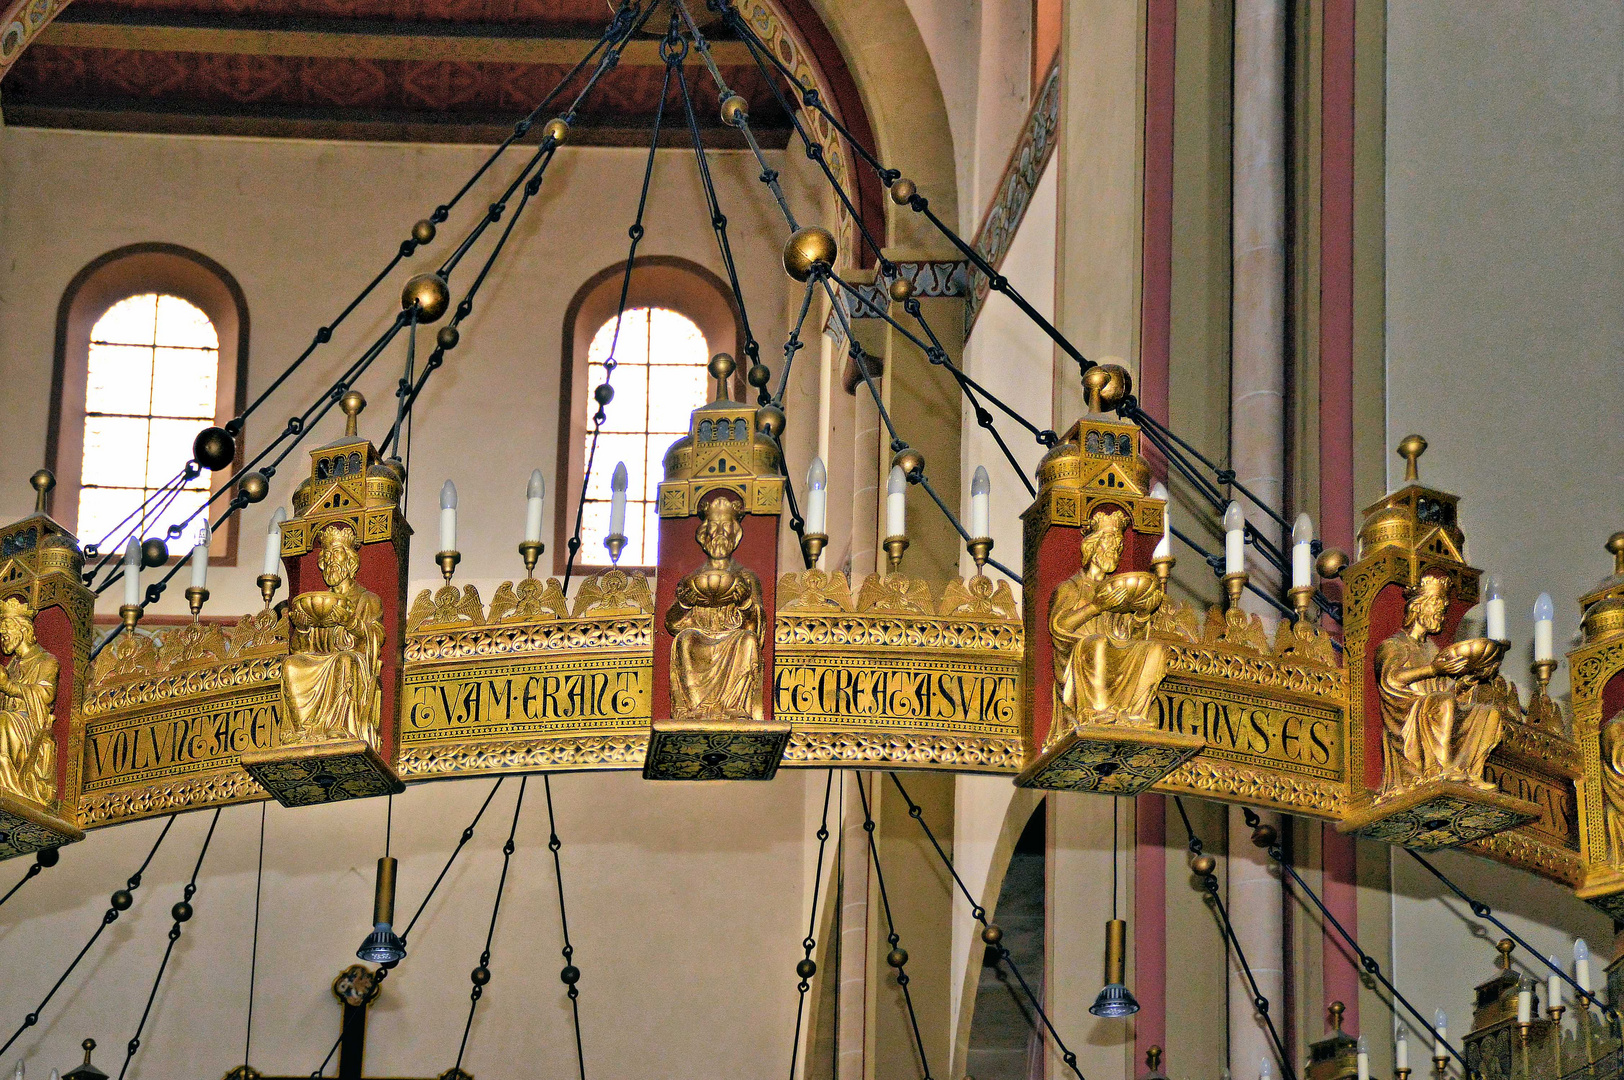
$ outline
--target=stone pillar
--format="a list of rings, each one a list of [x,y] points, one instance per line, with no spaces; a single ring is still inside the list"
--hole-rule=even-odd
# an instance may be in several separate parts
[[[1226,902],[1236,937],[1246,957],[1260,993],[1269,1000],[1271,1016],[1283,1039],[1291,1021],[1284,1013],[1283,898],[1281,883],[1265,851],[1254,846],[1240,806],[1229,807],[1229,852]],[[1274,1076],[1285,1075],[1268,1034],[1267,1024],[1254,1008],[1252,990],[1245,973],[1232,954],[1230,964],[1229,1013],[1229,1069],[1232,1080],[1257,1080],[1262,1060],[1269,1060]],[[1262,813],[1264,823],[1280,829],[1278,814]]]
[[[871,916],[869,905],[870,875],[868,837],[863,828],[863,810],[856,786],[870,775],[850,770],[844,772],[841,783],[842,799],[841,847],[839,852],[840,906],[837,916],[840,938],[836,1040],[836,1080],[867,1080],[867,1064],[872,1038],[868,1025],[870,992],[868,947]]]

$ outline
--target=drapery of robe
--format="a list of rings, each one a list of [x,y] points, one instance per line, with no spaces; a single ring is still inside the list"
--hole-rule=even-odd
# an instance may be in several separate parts
[[[382,605],[379,596],[357,585],[344,597],[333,626],[315,626],[303,631],[306,646],[290,654],[284,662],[283,695],[293,743],[358,738],[377,750],[380,744],[376,711],[379,663],[383,642]]]
[[[1483,779],[1484,762],[1503,736],[1500,710],[1494,705],[1464,701],[1458,696],[1459,680],[1453,677],[1426,677],[1405,685],[1396,678],[1401,673],[1431,664],[1439,649],[1430,641],[1418,642],[1401,630],[1378,646],[1374,660],[1385,739],[1383,792],[1389,792],[1427,781],[1446,780],[1469,783],[1487,791],[1496,787]]]
[[[48,806],[55,796],[57,749],[53,731],[54,721],[53,708],[56,697],[60,664],[48,651],[40,649],[32,655],[14,660],[7,672],[16,693],[0,696],[0,791]]]
[[[671,700],[673,720],[763,720],[762,695],[761,586],[755,573],[736,567],[726,574],[707,569],[691,574],[678,583],[675,600],[681,614],[672,621]]]
[[[1055,716],[1050,728],[1050,742],[1078,723],[1150,723],[1153,700],[1165,668],[1165,650],[1163,644],[1145,639],[1147,623],[1127,613],[1101,612],[1069,632],[1060,626],[1060,617],[1091,603],[1105,581],[1097,581],[1082,571],[1058,585],[1051,606],[1050,631],[1054,650]]]

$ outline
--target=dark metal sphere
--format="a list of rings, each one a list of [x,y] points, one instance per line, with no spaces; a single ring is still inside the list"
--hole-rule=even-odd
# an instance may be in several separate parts
[[[571,127],[563,118],[555,117],[544,126],[543,133],[544,139],[549,138],[556,144],[561,145],[566,141]]]
[[[1345,570],[1349,563],[1347,552],[1334,548],[1326,548],[1319,556],[1316,561],[1316,569],[1321,577],[1332,579],[1339,578]]]
[[[774,405],[766,405],[757,410],[757,422],[760,430],[776,441],[781,436],[786,424],[786,417],[783,411]]]
[[[810,979],[816,974],[817,966],[815,962],[808,958],[800,961],[796,967],[797,976],[803,979]]]
[[[489,969],[483,965],[475,967],[472,971],[470,977],[473,984],[477,986],[481,986],[485,985],[490,981],[491,973]]]
[[[914,295],[915,289],[913,283],[904,278],[899,277],[891,282],[888,288],[889,295],[893,301],[900,303],[906,301]]]
[[[432,323],[444,315],[450,304],[450,292],[446,281],[434,273],[424,273],[415,276],[406,283],[402,293],[402,309],[409,309],[417,305],[419,322]]]
[[[222,427],[211,426],[202,430],[196,437],[193,444],[193,457],[202,467],[212,471],[217,471],[232,464],[236,454],[236,445],[234,437]]]
[[[746,374],[746,380],[749,385],[759,389],[764,387],[771,381],[771,371],[764,364],[756,363],[749,368]]]
[[[47,847],[36,852],[36,863],[44,868],[54,867],[59,862],[60,854],[59,849],[55,847]]]
[[[147,568],[152,568],[164,565],[168,562],[169,554],[167,544],[162,538],[152,537],[147,539],[142,543],[141,550],[142,565]]]
[[[411,231],[412,239],[420,245],[425,245],[431,242],[435,238],[437,230],[435,224],[427,219],[421,219],[414,224]]]
[[[920,452],[911,447],[906,447],[894,455],[892,465],[901,468],[905,476],[911,477],[917,473],[921,473],[925,466],[925,458]]]
[[[730,126],[740,126],[743,121],[748,121],[748,105],[745,99],[737,95],[732,95],[722,102],[720,109],[721,119]]]
[[[1198,875],[1204,877],[1210,876],[1216,869],[1217,861],[1214,856],[1207,854],[1202,854],[1191,859],[1190,866],[1193,872]]]
[[[887,954],[886,961],[888,965],[895,969],[900,969],[908,962],[908,955],[907,951],[899,947],[893,949]]]
[[[257,471],[248,473],[239,484],[238,491],[249,503],[257,503],[263,500],[268,492],[268,481],[263,473]]]
[[[834,236],[827,230],[818,226],[809,226],[796,231],[787,241],[783,251],[783,264],[788,274],[797,281],[805,282],[810,278],[815,264],[833,265],[837,254],[837,245]]]
[[[1252,841],[1255,846],[1265,849],[1271,847],[1277,842],[1278,832],[1274,826],[1267,824],[1261,824],[1253,830]]]
[[[612,401],[614,394],[613,388],[609,384],[605,383],[597,386],[593,392],[594,400],[600,405],[606,406]]]
[[[578,968],[573,965],[566,965],[561,971],[560,975],[561,981],[567,985],[573,985],[578,982],[581,974]]]
[[[736,362],[730,354],[723,352],[713,355],[708,364],[708,371],[711,377],[720,380],[725,380],[731,377],[736,369]]]
[[[174,904],[171,910],[172,918],[177,922],[187,922],[193,917],[193,909],[191,904],[185,901],[181,901]]]
[[[436,341],[440,349],[448,351],[455,348],[460,340],[460,332],[455,326],[447,325],[437,332]]]
[[[984,943],[990,945],[996,945],[1001,942],[1003,935],[1002,928],[995,924],[989,924],[982,929],[981,933],[981,937]]]
[[[900,178],[893,182],[890,188],[890,196],[897,205],[906,205],[917,192],[917,188],[913,181],[904,178]]]
[[[42,468],[33,473],[30,479],[30,484],[38,493],[43,494],[52,490],[56,484],[56,480],[51,470]]]
[[[129,890],[121,889],[112,894],[110,902],[112,909],[119,911],[128,910],[133,904],[133,895]]]
[[[1111,412],[1120,406],[1131,393],[1132,383],[1131,376],[1125,368],[1116,364],[1101,364],[1090,368],[1083,376],[1085,396],[1090,408],[1096,412]]]

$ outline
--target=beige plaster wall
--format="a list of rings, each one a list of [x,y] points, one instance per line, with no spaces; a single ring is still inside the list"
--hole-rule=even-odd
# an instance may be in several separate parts
[[[1505,673],[1527,686],[1531,604],[1542,589],[1556,599],[1558,649],[1578,630],[1575,597],[1606,573],[1602,541],[1624,521],[1624,462],[1615,428],[1624,400],[1618,367],[1624,336],[1624,11],[1607,0],[1533,6],[1503,0],[1467,5],[1391,0],[1388,5],[1387,172],[1388,447],[1413,430],[1432,443],[1422,463],[1422,479],[1458,494],[1473,563],[1505,577],[1512,643]],[[1489,974],[1495,932],[1438,892],[1406,855],[1393,862],[1393,953],[1399,982],[1426,1012],[1442,1004],[1457,1030],[1468,1019],[1468,987]],[[1438,861],[1541,948],[1567,959],[1572,936],[1585,933],[1604,953],[1611,927],[1564,890],[1460,855]],[[1389,479],[1396,482],[1402,463],[1389,456]]]

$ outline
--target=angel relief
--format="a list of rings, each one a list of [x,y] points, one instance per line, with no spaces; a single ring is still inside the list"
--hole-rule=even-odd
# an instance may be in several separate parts
[[[1126,515],[1116,510],[1101,510],[1094,512],[1080,542],[1082,568],[1056,588],[1051,604],[1049,628],[1054,650],[1055,706],[1049,739],[1050,744],[1081,725],[1121,723],[1152,725],[1151,706],[1164,672],[1166,645],[1150,639],[1151,622],[1163,599],[1163,590],[1154,573],[1117,571],[1125,546]]]
[[[671,708],[673,720],[762,721],[763,640],[766,629],[759,577],[733,560],[733,554],[742,541],[741,506],[730,494],[718,493],[705,502],[695,538],[707,557],[704,565],[677,581],[674,605],[665,613],[665,627],[673,637],[671,649]]]

